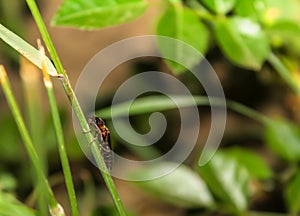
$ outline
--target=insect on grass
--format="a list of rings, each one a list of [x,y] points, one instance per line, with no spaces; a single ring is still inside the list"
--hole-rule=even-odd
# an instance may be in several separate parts
[[[112,167],[113,161],[113,155],[111,143],[110,138],[110,133],[109,129],[105,126],[105,122],[100,118],[96,116],[93,116],[89,118],[88,122],[91,128],[92,127],[94,129],[95,133],[95,139],[98,139],[98,141],[100,145],[100,151],[104,161],[106,165],[108,170],[110,171]]]

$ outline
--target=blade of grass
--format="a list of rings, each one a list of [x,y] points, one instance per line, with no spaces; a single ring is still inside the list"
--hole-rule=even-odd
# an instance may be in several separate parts
[[[26,0],[28,6],[33,16],[51,57],[57,69],[60,76],[62,76],[61,81],[67,95],[69,99],[74,112],[78,119],[80,125],[83,131],[91,131],[77,99],[71,86],[70,82],[58,56],[46,27],[39,10],[34,0]],[[93,155],[99,167],[101,168],[100,171],[112,197],[116,207],[120,215],[126,215],[124,208],[113,181],[108,171],[100,153],[98,147],[95,142],[93,142],[94,138],[91,132],[85,133],[88,143],[92,143],[91,147]]]
[[[60,70],[59,74],[48,73],[50,75],[59,77],[61,81],[67,95],[69,99],[74,112],[75,113],[83,131],[91,131],[88,125],[84,115],[81,109],[77,99],[71,86],[68,78],[64,71],[65,70]],[[23,53],[26,53],[19,44],[26,43],[25,41],[18,37],[6,37],[6,34],[2,34],[4,33],[10,31],[0,24],[0,38],[1,38],[15,49],[16,49],[23,55],[39,67],[41,67],[40,61],[29,57],[34,54],[38,51],[32,47],[32,54],[30,50],[28,55]],[[115,205],[116,205],[120,215],[125,215],[125,211],[121,201],[118,195],[117,191],[109,174],[106,177],[107,173],[101,169],[101,173],[104,177],[106,185],[111,185],[107,187],[113,198]],[[91,133],[85,133],[87,139],[87,143],[92,143],[94,138]],[[12,44],[8,39],[8,43],[5,39],[9,38],[16,38],[20,39]],[[91,148],[94,148],[94,151],[98,149],[99,150],[97,146],[91,145]],[[56,65],[61,63],[60,62],[54,61]],[[47,64],[48,70],[51,70],[51,67],[49,67]],[[15,35],[14,33],[10,32],[10,34]],[[94,155],[95,159],[98,156]],[[55,54],[52,53],[52,55],[57,55]],[[106,166],[103,168],[106,169]],[[102,160],[98,160],[98,162],[100,161]],[[30,46],[32,45],[27,44]],[[15,44],[13,44],[16,43],[16,47]],[[98,167],[104,167],[100,166]]]
[[[11,31],[0,24],[0,38],[9,45],[22,55],[41,69],[41,63],[39,57],[38,51],[32,46],[17,35],[15,34]],[[56,76],[58,75],[56,70],[52,63],[51,63],[50,59],[46,58],[47,65],[49,73],[52,76]]]
[[[44,192],[45,190],[47,194],[47,199],[49,199],[49,205],[50,211],[52,215],[63,216],[65,215],[63,209],[54,196],[53,192],[44,174],[43,169],[39,160],[39,158],[35,150],[31,139],[22,117],[14,96],[11,89],[10,83],[7,77],[7,74],[5,70],[3,65],[0,65],[0,83],[9,105],[23,140],[27,151],[33,164],[40,183]]]
[[[274,68],[285,82],[294,90],[294,92],[300,95],[300,83],[295,80],[290,72],[277,56],[273,53],[271,52],[269,56],[268,57],[268,61]]]
[[[43,169],[44,173],[47,173],[47,167],[46,160],[47,162],[46,156],[47,157],[46,149],[44,145],[43,121],[42,114],[41,93],[40,72],[38,68],[33,65],[30,61],[23,57],[21,57],[20,62],[20,73],[22,81],[22,89],[24,93],[25,107],[26,112],[25,117],[26,122],[29,129],[30,135],[35,148],[39,157],[40,162]],[[38,200],[38,208],[42,215],[46,215],[48,211],[47,203],[43,196],[37,196]]]
[[[271,121],[270,120],[267,116],[266,116],[253,109],[250,108],[244,105],[234,101],[228,100],[227,103],[227,107],[232,110],[245,116],[252,119],[265,125],[266,124]],[[219,101],[215,101],[217,105],[217,103]]]
[[[53,86],[49,75],[47,70],[45,54],[44,48],[39,44],[40,48],[40,57],[42,66],[42,70],[44,78],[44,84],[46,88],[49,101],[55,130],[57,138],[58,144],[59,153],[62,165],[65,181],[71,206],[72,214],[74,216],[79,216],[78,207],[73,183],[71,173],[70,167],[64,141],[62,128],[59,116],[59,114],[54,94],[53,90]]]
[[[24,94],[24,98],[26,103],[26,118],[28,125],[31,137],[34,144],[41,143],[43,140],[43,127],[40,126],[43,125],[42,118],[43,120],[41,110],[43,110],[41,102],[41,91],[40,76],[40,72],[38,68],[33,65],[33,64],[23,57],[21,57],[20,62],[20,73],[22,81],[22,85]],[[45,153],[41,152],[44,156]],[[46,148],[43,148],[42,151]],[[40,154],[38,150],[39,156]]]
[[[156,96],[149,96],[136,99],[131,105],[131,102],[125,102],[121,103],[99,110],[96,114],[105,118],[112,118],[112,109],[114,117],[126,116],[131,115],[135,115],[154,112],[162,111],[183,107],[193,106],[195,103],[199,106],[203,105],[206,106],[223,106],[225,105],[223,100],[215,97],[197,96],[173,95],[168,96],[172,99],[167,99],[167,97],[162,95]],[[268,117],[246,106],[239,103],[233,101],[227,100],[226,104],[228,108],[239,113],[259,122],[264,124],[269,121]],[[129,113],[127,113],[127,107],[130,106]],[[179,103],[179,107],[175,105]]]

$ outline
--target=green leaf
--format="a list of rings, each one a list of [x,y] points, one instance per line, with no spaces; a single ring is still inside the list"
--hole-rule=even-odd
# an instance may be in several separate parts
[[[220,20],[217,23],[215,31],[216,35],[217,41],[224,55],[233,63],[242,67],[249,69],[259,70],[270,52],[270,48],[266,34],[264,33],[259,25],[251,20],[246,18],[236,17]]]
[[[266,0],[237,0],[234,10],[237,16],[252,18],[252,19],[257,21],[261,21],[264,14],[266,10]]]
[[[289,20],[281,20],[277,22],[276,22],[269,26],[266,30],[271,40],[272,44],[276,47],[280,47],[284,46],[289,50],[290,50],[295,53],[300,54],[300,27],[298,21],[297,22]],[[291,47],[290,44],[294,44]]]
[[[207,7],[215,13],[220,14],[225,14],[232,10],[236,2],[236,0],[202,0],[201,2]]]
[[[0,176],[0,191],[11,191],[15,189],[17,185],[17,182],[15,178],[11,175],[7,173],[1,173]]]
[[[265,134],[265,139],[267,144],[271,150],[279,156],[289,161],[298,161],[300,158],[300,128],[292,123],[287,121],[281,120],[271,120],[265,125],[266,129]]]
[[[157,34],[163,36],[174,38],[186,43],[188,44],[185,47],[180,44],[175,43],[166,44],[164,39],[163,42],[158,39],[158,45],[163,57],[164,56],[172,56],[180,61],[179,63],[183,62],[187,62],[188,68],[191,68],[201,61],[198,55],[194,56],[190,51],[191,47],[197,50],[204,56],[207,50],[208,44],[208,31],[203,23],[199,19],[197,15],[191,10],[180,5],[177,4],[170,7],[163,15],[160,19],[157,26]],[[175,73],[179,73],[187,70],[176,62],[167,61],[168,64]]]
[[[300,171],[298,171],[288,184],[285,191],[285,199],[291,213],[295,213],[292,215],[295,215],[300,212]]]
[[[116,117],[124,116],[128,116],[127,107],[130,107],[129,115],[134,115],[148,113],[168,110],[177,108],[182,107],[194,106],[195,104],[200,105],[209,105],[208,97],[202,96],[195,96],[195,97],[180,95],[169,95],[172,99],[172,100],[168,97],[160,95],[158,96],[149,96],[141,98],[136,99],[133,103],[129,102],[125,102],[108,107],[101,110],[95,113],[103,118],[111,118],[112,112],[113,109],[113,116]],[[221,101],[221,105],[223,105],[222,103]]]
[[[144,0],[100,0],[88,0],[90,1],[82,0],[65,0],[56,13],[52,21],[52,25],[70,26],[82,29],[94,29],[106,27],[120,24],[125,23],[134,19],[140,16],[145,10],[147,5]]]
[[[135,184],[142,189],[147,192],[155,196],[160,199],[164,200],[179,206],[188,207],[209,207],[213,205],[213,200],[210,193],[207,188],[206,185],[196,173],[188,167],[184,165],[182,165],[170,173],[164,176],[152,180],[141,182],[136,182]],[[157,164],[147,168],[138,170],[130,174],[131,178],[138,177],[142,176],[144,180],[146,178],[152,179],[156,177],[161,173],[161,170],[167,170],[170,168],[174,167],[174,164],[166,162]]]
[[[1,119],[0,126],[1,135],[0,138],[0,157],[3,161],[11,163],[17,163],[22,161],[22,158],[24,161],[24,152],[21,146],[20,145],[21,140],[15,122],[14,122],[12,117],[8,113],[2,112],[0,118]]]
[[[231,211],[238,211],[240,212],[246,210],[248,203],[249,187],[248,183],[249,179],[249,175],[247,171],[244,167],[240,166],[239,162],[225,153],[226,152],[217,151],[213,157],[208,163],[201,167],[199,167],[199,171],[201,176],[205,181],[208,185],[211,190],[222,202],[226,208]]]
[[[12,195],[0,192],[0,215],[3,216],[36,216],[35,212],[34,211],[18,201]]]
[[[233,148],[228,148],[224,150],[230,157],[235,158],[235,160],[239,162],[240,165],[246,168],[249,174],[252,178],[260,179],[264,179],[271,178],[273,174],[272,170],[270,168],[267,163],[258,156],[258,155],[251,151],[243,148],[237,147],[231,147]]]
[[[41,68],[41,63],[39,53],[39,51],[25,41],[17,35],[12,32],[0,24],[0,38],[9,45],[26,58],[38,67]],[[58,76],[57,72],[55,68],[49,59],[50,58],[45,57],[47,70],[48,70],[49,75],[54,76]]]

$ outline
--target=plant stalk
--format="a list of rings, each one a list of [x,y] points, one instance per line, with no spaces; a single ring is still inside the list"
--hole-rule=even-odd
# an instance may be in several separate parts
[[[58,73],[61,77],[60,79],[67,95],[69,99],[74,112],[77,117],[83,131],[89,133],[85,133],[87,139],[87,143],[92,143],[94,139],[88,124],[77,99],[71,86],[70,82],[66,73],[64,70],[60,60],[55,49],[41,15],[39,10],[34,0],[26,0],[27,3],[35,20],[44,41],[52,59],[57,69]],[[108,171],[104,163],[102,159],[98,161],[98,157],[102,158],[101,154],[96,154],[100,149],[95,145],[91,145],[93,155],[97,162],[99,166],[104,168],[100,168],[101,173],[112,197],[116,207],[120,215],[126,215],[125,210],[120,199],[115,186],[111,177],[108,173]]]
[[[294,90],[294,92],[300,95],[300,83],[295,80],[290,72],[277,56],[273,53],[271,52],[269,56],[268,57],[268,61],[274,68],[285,82]]]
[[[28,131],[26,127],[19,108],[12,92],[10,83],[8,79],[7,74],[4,68],[4,66],[0,65],[0,83],[2,87],[4,94],[5,95],[9,106],[11,110],[22,138],[24,142],[26,149],[33,164],[38,177],[39,183],[41,183],[42,188],[47,194],[47,198],[49,201],[49,207],[51,212],[57,212],[57,214],[54,215],[61,216],[65,215],[63,210],[58,202],[57,202],[53,192],[47,180],[43,171],[43,168],[39,160],[38,154],[36,152]],[[62,209],[58,212],[55,209]]]
[[[43,75],[44,77],[44,84],[46,88],[51,110],[53,121],[54,126],[57,138],[58,144],[59,153],[62,165],[65,181],[67,189],[71,207],[72,213],[73,216],[79,216],[78,207],[73,183],[72,178],[71,171],[66,150],[63,136],[63,132],[61,124],[58,110],[55,97],[54,94],[52,82],[48,73],[46,64],[45,59],[45,54],[44,49],[39,43],[40,49],[40,55]]]

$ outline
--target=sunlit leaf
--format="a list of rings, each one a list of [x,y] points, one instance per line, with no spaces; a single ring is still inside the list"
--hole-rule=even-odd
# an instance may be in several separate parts
[[[234,17],[232,18],[224,19],[217,22],[216,29],[215,31],[216,35],[217,41],[224,55],[233,63],[242,67],[250,69],[259,70],[266,59],[270,51],[270,48],[267,36],[261,29],[260,25],[247,18]]]
[[[236,2],[236,0],[201,0],[201,2],[211,10],[216,13],[219,14],[224,14],[228,13],[232,9]]]
[[[243,17],[251,18],[257,21],[260,21],[266,10],[267,6],[266,0],[237,0],[234,10],[236,14],[237,15]]]
[[[41,68],[41,62],[40,60],[39,51],[32,46],[17,35],[12,32],[2,25],[0,23],[0,38],[5,42],[30,61],[38,67]],[[49,75],[53,76],[57,76],[57,72],[55,68],[51,62],[49,58],[45,57],[46,65]]]
[[[115,0],[111,1],[107,0],[88,0],[90,1],[82,0],[65,0],[57,12],[52,20],[52,25],[70,26],[83,29],[94,29],[106,27],[121,24],[132,20],[140,16],[145,10],[147,5],[144,0]]]
[[[167,201],[176,205],[187,207],[200,207],[202,206],[209,207],[213,205],[213,200],[210,193],[207,188],[206,185],[199,176],[188,167],[184,165],[179,166],[179,167],[170,173],[164,176],[157,178],[153,180],[153,177],[157,177],[161,170],[168,170],[169,167],[174,167],[174,164],[168,163],[167,162],[163,163],[157,164],[147,168],[136,171],[130,175],[133,179],[135,177],[139,178],[141,175],[144,179],[149,177],[149,181],[140,182],[134,183],[139,187],[145,191],[160,199]]]
[[[266,142],[271,150],[284,159],[291,161],[296,161],[300,159],[300,128],[290,122],[282,120],[271,120],[265,125],[266,127],[265,136]]]
[[[213,157],[208,163],[201,167],[199,167],[199,171],[201,176],[205,181],[208,185],[211,190],[224,204],[230,211],[244,211],[248,205],[249,187],[248,183],[249,179],[249,175],[247,171],[244,167],[240,165],[238,161],[221,151],[217,151]]]
[[[227,148],[225,151],[228,155],[236,159],[239,163],[241,165],[246,168],[249,174],[252,178],[262,179],[266,179],[272,177],[273,173],[272,171],[265,161],[256,154],[253,152],[244,148],[237,147],[233,147],[231,148]]]
[[[176,44],[173,43],[167,44],[164,39],[162,43],[158,38],[159,48],[163,56],[173,56],[181,62],[175,62],[167,61],[168,65],[170,66],[173,71],[179,73],[185,71],[186,68],[177,63],[187,62],[187,69],[191,69],[191,68],[201,61],[201,57],[193,55],[189,50],[192,48],[197,50],[203,56],[205,55],[208,45],[208,31],[205,25],[201,22],[196,14],[191,10],[180,5],[171,6],[163,15],[160,19],[157,28],[157,34],[163,36],[174,38],[186,43],[188,45],[183,47],[180,43]]]

